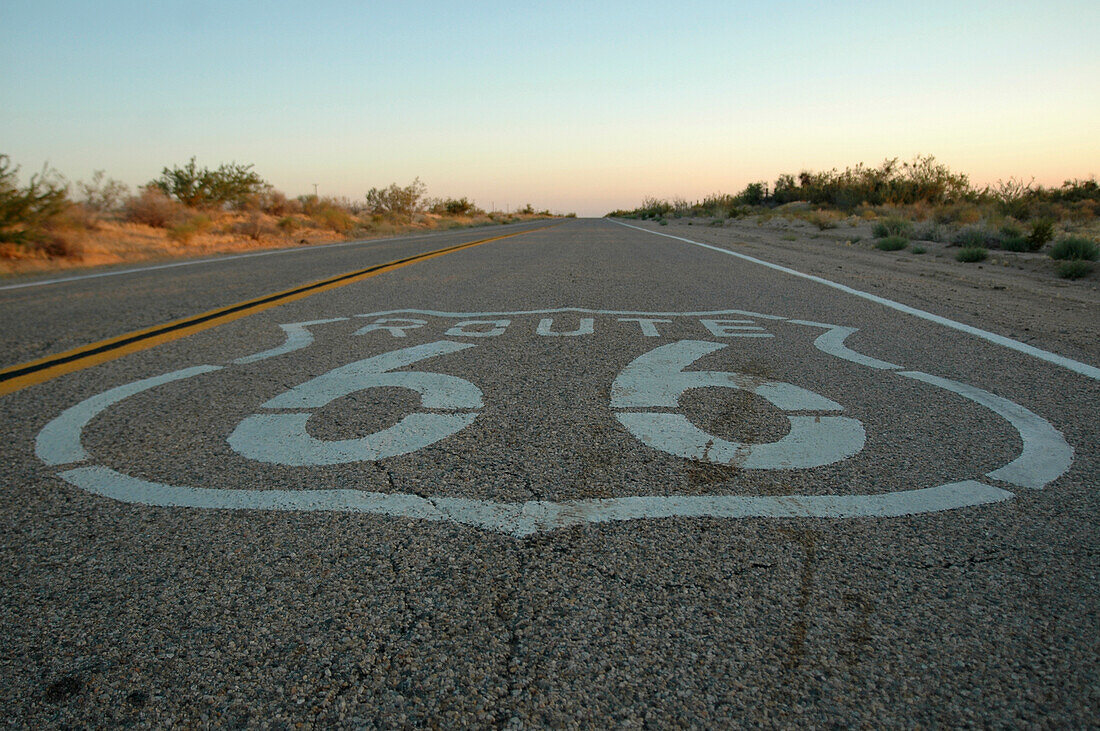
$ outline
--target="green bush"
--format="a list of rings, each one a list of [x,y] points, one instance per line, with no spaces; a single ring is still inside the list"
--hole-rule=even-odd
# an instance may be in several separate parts
[[[926,249],[923,246],[915,245],[911,248],[911,253],[918,255],[926,253]]]
[[[903,249],[907,247],[909,243],[908,239],[902,236],[893,235],[878,239],[875,243],[875,247],[884,251],[895,251]]]
[[[1084,260],[1070,260],[1060,262],[1055,269],[1059,277],[1066,279],[1078,279],[1087,276],[1093,271],[1094,266],[1091,262]]]
[[[967,263],[977,262],[985,260],[989,254],[986,248],[980,247],[966,247],[961,249],[957,252],[955,257],[957,261]]]
[[[1100,249],[1097,244],[1086,238],[1079,236],[1069,236],[1061,239],[1055,243],[1050,252],[1050,257],[1057,260],[1087,260],[1094,261],[1100,258]]]
[[[1001,248],[1007,251],[1016,252],[1026,252],[1032,250],[1031,244],[1028,237],[1022,235],[1005,237],[1001,242]]]
[[[1001,244],[1001,237],[995,232],[980,226],[968,226],[959,230],[951,240],[954,245],[970,248],[998,248]]]
[[[1076,259],[1060,263],[1057,269],[1058,275],[1062,278],[1071,279],[1075,279],[1083,277],[1089,274],[1093,269],[1093,265],[1088,261]]]
[[[190,207],[230,205],[240,209],[258,202],[271,186],[252,170],[253,165],[242,165],[235,162],[221,165],[217,170],[199,169],[193,156],[187,165],[163,168],[161,177],[150,182],[146,187],[152,187]]]
[[[890,217],[876,222],[873,226],[872,231],[875,238],[885,238],[891,236],[901,236],[906,237],[910,235],[912,228],[911,222],[897,217]]]
[[[417,178],[407,186],[399,187],[395,182],[385,189],[373,188],[366,194],[367,209],[370,213],[395,218],[405,218],[420,210],[420,205],[426,189],[422,182]]]
[[[1054,231],[1054,221],[1049,218],[1040,218],[1033,222],[1028,238],[1031,251],[1038,251],[1045,244],[1053,239]]]
[[[19,187],[17,178],[19,167],[11,167],[9,155],[0,154],[0,242],[22,244],[41,237],[45,226],[62,214],[69,205],[68,188],[60,174],[45,167],[40,174],[32,175],[25,187]]]
[[[935,222],[930,221],[917,227],[913,235],[915,239],[928,241],[941,242],[944,240],[944,232],[942,226]]]

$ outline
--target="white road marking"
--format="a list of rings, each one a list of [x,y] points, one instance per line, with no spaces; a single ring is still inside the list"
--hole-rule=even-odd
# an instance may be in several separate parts
[[[478,414],[411,413],[389,428],[355,439],[326,441],[313,438],[305,430],[312,413],[255,414],[241,421],[228,439],[230,446],[244,457],[273,464],[296,466],[330,465],[375,460],[411,453],[450,436],[473,423]],[[389,352],[339,367],[288,390],[262,404],[266,409],[316,409],[349,394],[375,387],[401,387],[416,391],[424,408],[444,410],[478,409],[482,407],[482,391],[467,380],[446,374],[395,370],[426,359],[475,347],[471,344],[439,341]]]
[[[814,346],[821,351],[839,358],[872,368],[883,370],[899,370],[900,366],[859,353],[848,348],[844,344],[845,339],[859,330],[856,328],[844,327],[802,320],[789,320],[793,324],[824,328],[828,331],[815,339]]]
[[[915,308],[817,276],[805,273],[737,252],[685,238],[655,231],[617,221],[612,221],[620,225],[643,232],[680,241],[734,257],[778,271],[812,281],[885,306],[983,339],[993,343],[1057,365],[1084,376],[1100,381],[1100,368],[1080,362],[1058,354],[1040,349],[1025,343]]]
[[[787,416],[791,426],[790,432],[778,441],[770,443],[745,444],[726,440],[699,429],[681,414],[653,412],[616,412],[615,417],[636,438],[650,447],[681,457],[750,469],[796,469],[817,467],[841,461],[858,453],[865,443],[865,432],[859,420],[837,416]],[[791,384],[771,381],[738,373],[683,370],[702,357],[727,347],[722,343],[682,340],[650,350],[629,363],[614,380],[611,391],[611,408],[677,408],[681,397],[686,390],[708,387],[725,387],[744,390],[764,398],[783,411],[842,411],[841,405],[815,393]]]
[[[60,477],[80,488],[118,500],[153,505],[204,508],[349,511],[434,520],[447,520],[520,536],[584,523],[671,517],[809,517],[828,518],[897,517],[1011,500],[1013,493],[970,479],[932,487],[863,495],[709,496],[641,496],[556,502],[499,503],[495,501],[380,493],[356,489],[318,490],[229,490],[174,486],[128,476],[102,465],[62,471]],[[394,351],[343,366],[280,394],[263,405],[267,408],[313,409],[356,390],[382,385],[408,387],[421,394],[423,405],[453,411],[449,414],[415,413],[395,426],[401,427],[363,449],[352,440],[323,443],[305,433],[310,413],[266,414],[251,418],[275,418],[275,425],[256,422],[258,434],[240,434],[234,447],[266,443],[264,456],[275,462],[289,454],[293,464],[305,466],[364,459],[383,453],[397,454],[396,445],[441,438],[435,426],[416,422],[422,417],[453,417],[452,432],[465,427],[478,414],[453,412],[481,407],[481,390],[463,379],[429,372],[393,371],[428,357],[473,347],[471,343],[441,341]],[[730,342],[683,341],[653,349],[623,369],[629,375],[612,385],[613,408],[677,409],[680,395],[689,388],[718,386],[745,389],[784,409],[817,412],[842,410],[838,403],[797,386],[734,373],[683,370],[699,358],[729,346]],[[1023,448],[1017,459],[986,476],[1024,487],[1040,488],[1064,473],[1072,462],[1073,450],[1050,424],[1023,407],[980,389],[911,370],[899,374],[959,394],[1007,419],[1020,432]],[[81,432],[98,413],[127,397],[163,384],[221,369],[217,366],[198,366],[120,386],[91,397],[62,413],[39,432],[35,452],[48,465],[68,464],[89,458],[81,444]],[[810,465],[805,445],[820,438],[820,431],[808,436],[823,421],[842,417],[817,414],[790,416],[792,428],[786,445],[746,445],[752,448],[772,446],[775,452],[748,453],[746,446],[695,437],[683,450],[698,460],[717,456],[750,466],[787,469],[796,461]],[[842,344],[853,329],[806,321],[792,323],[826,328],[827,332],[815,341],[822,352],[880,370],[892,365],[854,352]],[[528,313],[447,313],[441,316],[459,319],[500,315],[581,312],[618,315],[721,316],[736,314],[781,321],[785,318],[733,311],[694,313],[622,313],[566,308]],[[675,413],[616,411],[615,415],[626,420],[650,415],[682,419],[672,430],[682,439],[695,427]],[[862,424],[852,419],[849,434],[831,440],[854,445],[856,426],[863,446]],[[397,310],[369,315],[406,314],[414,311]]]
[[[787,416],[791,427],[787,435],[775,442],[747,444],[729,441],[701,430],[681,414],[650,412],[618,412],[615,417],[635,438],[651,447],[680,457],[746,469],[784,470],[813,468],[835,463],[857,454],[865,444],[865,432],[859,420],[837,416]]]
[[[341,317],[278,325],[286,333],[286,339],[283,344],[272,349],[239,358],[233,361],[237,364],[244,364],[258,361],[285,354],[308,347],[314,341],[311,333],[306,329],[310,326],[348,320]]]
[[[89,398],[64,411],[41,430],[36,439],[36,455],[48,465],[60,465],[86,460],[88,456],[81,444],[81,432],[94,417],[111,406],[129,397],[158,386],[204,373],[221,370],[222,366],[204,366],[192,367],[140,380],[116,387]]]
[[[502,319],[500,320],[468,320],[457,323],[455,326],[447,330],[444,335],[454,337],[495,337],[503,334],[512,320]],[[470,327],[486,327],[487,325],[488,329],[469,330]]]
[[[594,318],[580,318],[579,322],[578,329],[571,331],[556,332],[552,331],[553,323],[553,318],[542,318],[539,323],[536,330],[536,334],[543,336],[572,336],[591,335],[594,331]]]
[[[135,478],[101,466],[77,468],[60,473],[62,479],[87,492],[125,502],[161,507],[352,512],[435,521],[448,520],[521,538],[537,533],[590,523],[669,518],[821,518],[902,517],[1012,500],[1014,494],[976,481],[951,483],[929,488],[883,494],[852,496],[805,495],[780,496],[645,496],[560,502],[532,501],[521,503],[506,503],[460,498],[425,498],[408,494],[388,494],[353,489],[245,490],[175,486]]]
[[[1040,489],[1066,472],[1072,463],[1074,451],[1061,434],[1049,422],[1022,406],[984,390],[965,384],[920,372],[903,371],[898,374],[951,391],[990,409],[1007,420],[1019,433],[1023,443],[1021,454],[1009,464],[990,472],[985,476],[1025,488]]]

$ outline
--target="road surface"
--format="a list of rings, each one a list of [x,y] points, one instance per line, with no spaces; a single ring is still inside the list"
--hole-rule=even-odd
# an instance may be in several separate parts
[[[4,320],[0,407],[3,449],[0,701],[13,725],[476,725],[480,726],[1091,725],[1100,707],[1097,418],[1100,400],[1095,364],[1059,357],[1055,345],[1040,350],[883,301],[738,256],[735,247],[706,246],[605,220],[567,220],[219,260],[59,281],[11,280],[0,291]]]

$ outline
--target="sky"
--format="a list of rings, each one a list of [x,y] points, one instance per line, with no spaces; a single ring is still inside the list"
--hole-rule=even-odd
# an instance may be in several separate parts
[[[432,196],[467,196],[482,206],[506,209],[525,205],[591,216],[638,205],[644,196],[698,198],[790,173],[930,155],[980,185],[1014,177],[1047,185],[1100,174],[1100,1],[911,2],[519,2],[312,2],[0,0],[0,148],[26,175],[48,164],[72,180],[87,180],[96,169],[135,187],[192,157],[208,168],[232,161],[248,164],[281,191],[362,198],[369,188],[421,179]]]

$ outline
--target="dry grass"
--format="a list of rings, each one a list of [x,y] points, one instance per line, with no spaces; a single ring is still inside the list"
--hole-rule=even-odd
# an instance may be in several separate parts
[[[540,218],[536,215],[513,214],[460,215],[417,214],[407,223],[351,217],[334,226],[330,216],[323,213],[316,216],[294,215],[293,225],[279,224],[283,218],[257,212],[198,212],[191,209],[173,211],[175,218],[165,227],[121,220],[100,219],[86,222],[74,215],[50,229],[46,240],[35,246],[0,245],[0,275],[64,270],[74,268],[206,256],[292,246],[322,244],[354,239],[381,238],[423,231],[444,230]]]

